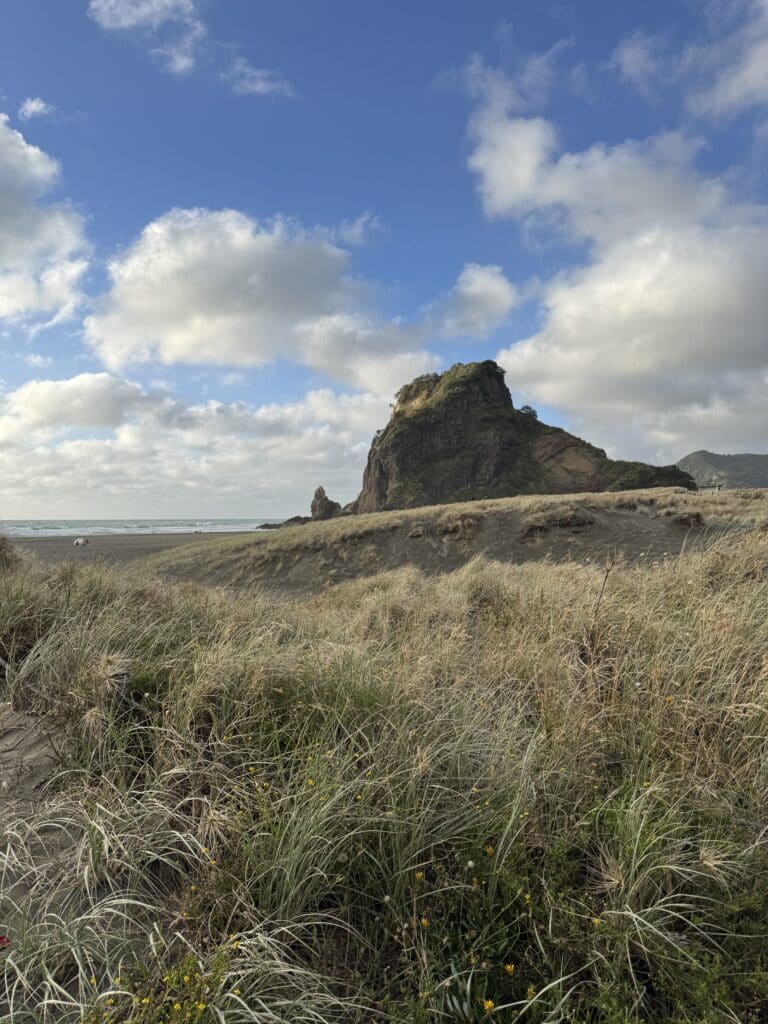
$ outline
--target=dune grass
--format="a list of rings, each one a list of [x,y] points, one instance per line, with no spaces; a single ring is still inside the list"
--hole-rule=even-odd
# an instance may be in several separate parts
[[[534,564],[510,568],[477,559],[454,574],[432,580],[409,568],[352,583],[300,602],[166,584],[138,569],[118,573],[98,565],[36,570],[9,562],[0,579],[0,633],[4,699],[45,712],[62,765],[44,803],[5,823],[0,856],[0,929],[11,941],[0,953],[0,1018],[7,1021],[160,1024],[167,1022],[555,1022],[759,1022],[768,1007],[768,859],[764,796],[768,787],[768,534],[756,530],[654,567]]]
[[[659,511],[699,512],[705,522],[715,525],[731,524],[751,528],[768,522],[768,489],[713,492],[690,492],[680,488],[656,488],[637,491],[520,496],[354,515],[255,533],[248,537],[227,537],[189,545],[154,556],[153,565],[160,569],[186,559],[210,562],[235,553],[247,553],[254,565],[289,552],[321,549],[332,545],[362,540],[375,534],[413,526],[434,524],[447,526],[465,516],[506,515],[526,519],[557,512],[562,506],[611,509],[633,507],[643,507]]]

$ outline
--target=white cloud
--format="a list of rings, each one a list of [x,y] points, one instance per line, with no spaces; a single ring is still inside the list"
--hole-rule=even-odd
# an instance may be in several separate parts
[[[209,42],[208,28],[201,14],[199,0],[90,0],[88,11],[91,18],[107,31],[130,31],[143,34],[150,44],[150,52],[161,60],[169,72],[178,75],[190,74],[204,56],[210,64],[220,64],[222,50],[229,49]],[[240,95],[277,96],[292,96],[293,91],[289,82],[279,71],[255,67],[243,56],[236,54],[219,74],[230,86],[233,92]]]
[[[622,39],[614,51],[612,59],[612,66],[617,69],[622,80],[629,84],[646,97],[653,97],[668,77],[668,62],[663,53],[664,41],[660,36],[648,34],[642,31],[637,31]]]
[[[195,19],[197,15],[195,0],[90,0],[89,15],[104,28],[112,30],[122,30],[138,28],[158,29],[169,22],[187,22]]]
[[[693,92],[690,99],[691,108],[697,113],[715,116],[731,116],[748,109],[768,105],[768,0],[751,0],[734,6],[734,10],[743,9],[746,15],[732,32],[719,31],[710,42],[689,47],[684,55],[687,73],[704,77],[706,82]]]
[[[52,357],[33,352],[28,354],[25,358],[25,362],[29,365],[38,368],[43,368],[51,366],[53,362]]]
[[[331,239],[341,244],[356,247],[366,245],[374,234],[384,229],[378,217],[367,211],[352,220],[344,220],[328,234]]]
[[[494,265],[482,265],[475,263],[467,263],[461,272],[443,314],[442,330],[449,335],[472,335],[483,337],[504,324],[518,300],[518,293],[515,287],[504,275],[501,267]]]
[[[512,70],[504,73],[486,64],[482,58],[475,56],[470,59],[459,77],[470,95],[481,99],[486,106],[530,111],[544,107],[558,79],[558,62],[562,54],[573,46],[573,39],[560,39],[548,50],[542,53],[518,54],[512,62]]]
[[[648,99],[663,98],[668,105],[670,89],[681,89],[688,111],[703,117],[725,118],[768,105],[768,0],[732,0],[727,3],[714,2],[699,5],[705,16],[699,36],[675,53],[664,36],[635,32],[621,40],[614,53],[611,63],[622,79]]]
[[[66,380],[34,380],[3,396],[0,406],[0,441],[28,439],[31,431],[41,434],[75,428],[115,427],[123,421],[127,414],[151,399],[143,393],[140,386],[104,373],[86,373]]]
[[[311,391],[298,401],[254,407],[243,403],[210,402],[191,406],[109,374],[83,374],[69,380],[34,381],[0,398],[0,439],[14,444],[0,444],[4,515],[29,517],[49,513],[55,507],[60,515],[220,515],[230,513],[262,515],[306,512],[315,487],[323,482],[330,493],[345,502],[357,494],[371,435],[387,421],[388,399],[368,394],[335,394],[327,389]]]
[[[21,120],[29,120],[33,118],[40,117],[50,116],[54,114],[56,110],[55,106],[48,103],[40,97],[28,97],[22,103],[19,110],[19,116]]]
[[[176,74],[185,74],[191,71],[196,63],[199,49],[207,36],[207,31],[204,23],[199,16],[196,0],[90,0],[88,12],[91,18],[107,31],[140,31],[157,40],[159,44],[153,48],[153,52],[163,59],[169,71]]]
[[[586,264],[558,275],[541,287],[542,327],[532,336],[498,354],[516,398],[543,402],[564,411],[576,428],[615,453],[672,460],[693,448],[750,447],[767,434],[768,416],[757,398],[768,377],[765,325],[768,320],[768,294],[760,282],[768,279],[768,210],[736,201],[722,181],[700,176],[693,167],[699,144],[675,132],[612,146],[594,145],[581,152],[561,152],[554,126],[540,118],[522,119],[498,101],[498,90],[471,121],[475,147],[469,159],[488,215],[518,218],[556,212],[555,222],[568,240],[587,244],[589,255]]]
[[[243,56],[238,56],[233,61],[230,67],[221,75],[230,86],[233,92],[238,95],[283,96],[289,97],[294,95],[292,87],[288,81],[281,73],[274,70],[254,67]]]
[[[600,245],[610,245],[635,231],[686,224],[716,213],[721,207],[725,190],[717,180],[700,180],[686,173],[700,143],[673,131],[642,141],[629,141],[610,148],[598,143],[581,152],[559,154],[556,128],[548,120],[512,116],[496,95],[492,104],[481,107],[472,120],[470,128],[475,144],[468,163],[479,179],[478,187],[487,216],[521,216],[543,210],[557,208],[574,240],[589,239]]]
[[[382,319],[363,310],[364,290],[348,276],[348,253],[319,233],[307,232],[282,220],[262,224],[234,210],[196,210],[174,210],[147,226],[137,241],[108,266],[112,286],[95,314],[85,320],[86,339],[108,367],[115,370],[134,362],[212,364],[236,367],[259,366],[278,358],[293,360],[347,383],[376,389],[390,388],[393,374],[433,366],[434,358],[419,350],[424,338],[422,329]]]
[[[43,197],[58,183],[59,167],[56,161],[38,148],[28,143],[20,133],[10,128],[7,116],[0,113],[0,320],[25,321],[30,324],[61,319],[72,314],[81,300],[80,283],[87,266],[83,219],[69,206],[63,203],[44,204]]]

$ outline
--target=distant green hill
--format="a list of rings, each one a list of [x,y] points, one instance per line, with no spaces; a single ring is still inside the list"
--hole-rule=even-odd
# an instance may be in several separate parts
[[[711,486],[720,485],[726,488],[761,488],[768,487],[768,454],[747,454],[723,455],[704,450],[700,450],[687,455],[678,462],[677,466],[692,476],[695,480],[698,486]]]

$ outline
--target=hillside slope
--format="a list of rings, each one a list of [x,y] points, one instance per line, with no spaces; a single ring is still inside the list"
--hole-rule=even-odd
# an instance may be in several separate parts
[[[632,561],[677,555],[685,546],[706,542],[726,531],[768,522],[768,493],[759,490],[734,496],[691,493],[681,489],[662,489],[622,494],[593,494],[507,498],[347,517],[233,539],[211,541],[158,556],[154,563],[169,578],[217,585],[256,586],[287,593],[317,592],[330,585],[411,564],[431,574],[454,570],[479,555],[515,565],[549,558],[558,561],[592,561],[617,553]]]
[[[677,467],[690,474],[695,480],[698,486],[719,486],[727,488],[741,488],[768,487],[768,454],[747,454],[723,455],[704,450],[699,450],[686,456],[677,463]]]

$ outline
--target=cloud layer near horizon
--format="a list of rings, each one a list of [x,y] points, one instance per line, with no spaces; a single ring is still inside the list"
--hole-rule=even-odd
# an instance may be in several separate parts
[[[247,515],[291,514],[305,510],[312,492],[319,483],[346,502],[356,495],[368,447],[360,438],[369,438],[388,413],[387,401],[369,394],[336,394],[330,389],[311,390],[299,401],[258,406],[212,401],[190,405],[108,373],[87,373],[65,380],[32,381],[5,395],[0,416],[0,474],[3,480],[3,517],[44,517],[56,509],[59,516],[87,517],[95,509],[105,516],[159,516],[220,515],[244,510]]]

